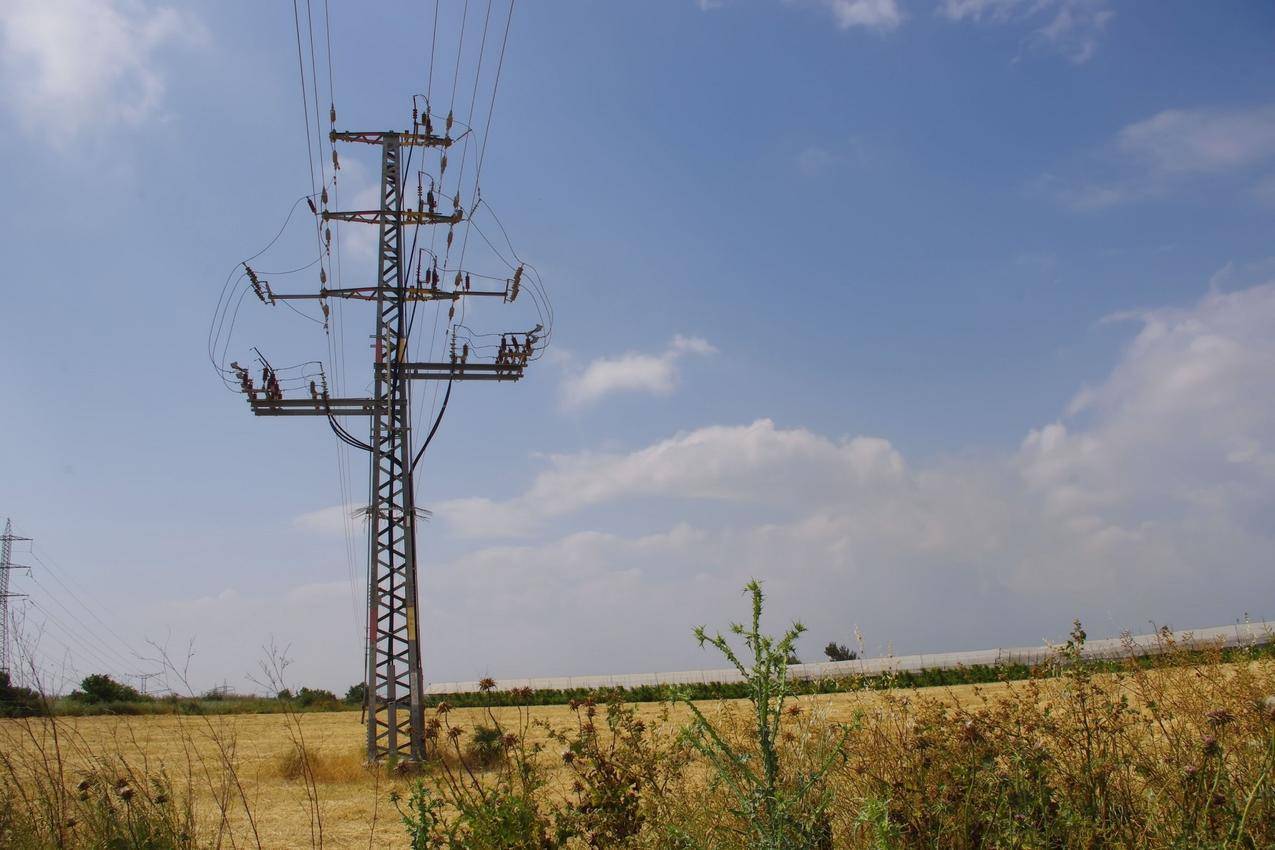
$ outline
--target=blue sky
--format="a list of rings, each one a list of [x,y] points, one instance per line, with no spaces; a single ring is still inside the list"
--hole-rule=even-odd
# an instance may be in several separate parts
[[[1162,621],[1186,628],[1273,614],[1270,517],[1275,506],[1275,266],[1270,249],[1275,213],[1275,11],[1268,4],[1059,0],[664,0],[646,3],[560,2],[516,6],[482,173],[482,194],[544,280],[557,314],[552,348],[519,385],[459,387],[420,477],[418,501],[435,511],[421,541],[426,679],[638,671],[708,665],[689,628],[739,613],[738,587],[752,574],[768,581],[775,624],[799,615],[812,627],[805,657],[861,628],[870,651],[950,650],[1057,638],[1078,615],[1099,635]],[[19,0],[0,11],[0,151],[8,197],[1,214],[9,283],[0,316],[0,379],[6,392],[0,509],[111,626],[61,634],[55,582],[14,578],[42,607],[27,610],[44,666],[97,667],[81,644],[195,646],[191,683],[248,686],[264,643],[290,645],[297,680],[339,688],[360,677],[362,534],[347,542],[344,518],[367,489],[363,459],[351,456],[352,499],[341,496],[334,437],[316,420],[255,420],[208,366],[206,333],[227,271],[265,245],[310,183],[291,4],[152,3],[141,0]],[[401,126],[428,78],[433,5],[331,3],[337,123],[357,130]],[[317,324],[246,300],[228,358],[327,356]],[[351,306],[342,313],[345,373],[365,381],[371,313]],[[433,90],[449,91],[463,1],[443,0]],[[272,271],[315,259],[303,221],[258,262]],[[366,198],[375,185],[375,159],[350,150],[340,176],[343,199]],[[465,115],[485,2],[470,0],[457,110]],[[374,272],[366,236],[340,231],[346,285]],[[485,308],[474,319],[495,330],[528,325],[526,310]],[[484,118],[495,49],[489,50],[476,113]],[[313,269],[290,278],[291,289],[317,287]],[[492,33],[509,7],[496,0]]]

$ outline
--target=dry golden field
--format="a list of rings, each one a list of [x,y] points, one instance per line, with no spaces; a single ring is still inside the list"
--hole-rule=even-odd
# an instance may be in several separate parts
[[[58,745],[70,777],[85,773],[91,758],[115,754],[141,775],[164,769],[178,790],[191,788],[202,820],[201,835],[216,834],[219,824],[218,795],[224,793],[222,764],[231,760],[243,790],[231,788],[226,798],[226,846],[285,848],[311,845],[311,805],[304,781],[284,776],[289,755],[296,752],[295,735],[303,736],[305,749],[314,756],[324,848],[407,847],[406,835],[388,796],[393,789],[403,790],[407,782],[364,770],[362,754],[363,728],[359,712],[212,716],[67,717],[58,720]],[[48,721],[36,720],[0,720],[0,742],[7,751],[55,752]],[[804,697],[797,701],[808,707],[821,706],[830,720],[849,720],[855,711],[881,700],[876,692]],[[970,704],[1003,692],[1004,684],[925,689],[922,693],[958,704]],[[567,706],[541,706],[524,710],[528,717],[564,729],[574,725],[574,715]],[[453,709],[448,723],[468,730],[477,724],[491,724],[486,709]],[[498,708],[491,712],[503,727],[519,725],[518,709]],[[637,710],[647,722],[661,721],[665,708],[658,704],[641,704]],[[680,726],[689,718],[687,708],[672,707],[665,722]],[[527,739],[550,745],[543,728],[532,724]],[[549,781],[565,777],[565,769],[556,767]],[[700,704],[710,714],[721,710],[718,704]]]
[[[995,846],[1179,847],[1183,833],[1196,836],[1192,848],[1259,848],[1275,834],[1275,660],[1268,655],[1228,665],[1215,654],[1212,662],[1117,674],[1072,675],[1004,684],[833,694],[796,698],[784,758],[802,759],[802,730],[845,728],[844,757],[829,775],[831,821],[840,847],[878,847],[882,828],[896,830],[888,847],[932,847],[938,835],[952,848],[985,847],[984,827],[1006,802],[1044,818],[1031,829],[1057,835],[1055,843],[999,844]],[[410,781],[362,766],[363,727],[358,712],[254,715],[94,717],[0,721],[0,762],[12,787],[21,770],[61,777],[69,789],[91,770],[107,784],[125,776],[139,791],[160,770],[169,778],[175,799],[191,799],[197,818],[194,847],[409,847],[408,839],[390,794],[407,792]],[[442,728],[498,725],[544,747],[539,758],[546,771],[545,799],[568,801],[573,776],[549,730],[575,730],[580,717],[566,705],[523,709],[452,709]],[[725,802],[701,780],[709,775],[702,760],[679,769],[684,780],[672,796],[674,823],[699,818],[712,829]],[[647,728],[680,729],[691,717],[688,707],[643,703],[635,708]],[[745,701],[697,704],[721,728],[739,731],[750,713]],[[312,782],[297,776],[297,754],[304,749]],[[1017,796],[1026,787],[1040,793],[1040,810]],[[1064,822],[1054,811],[1077,813]]]

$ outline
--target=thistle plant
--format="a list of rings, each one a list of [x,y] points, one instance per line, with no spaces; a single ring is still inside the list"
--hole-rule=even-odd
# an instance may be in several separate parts
[[[720,631],[711,637],[703,625],[693,631],[701,646],[712,645],[737,669],[745,681],[751,708],[751,742],[736,742],[707,718],[698,706],[685,697],[678,697],[691,711],[693,719],[685,734],[691,746],[709,762],[719,783],[727,789],[734,804],[732,810],[748,840],[748,846],[762,850],[785,850],[831,847],[831,825],[826,813],[827,799],[824,778],[836,758],[841,755],[844,735],[819,751],[805,770],[785,770],[782,742],[788,737],[781,728],[785,717],[785,703],[792,695],[787,676],[787,662],[806,627],[795,621],[779,639],[762,633],[760,623],[765,598],[759,582],[752,580],[744,587],[752,602],[751,626],[732,622],[728,632],[742,640],[751,658],[747,665]],[[798,717],[800,712],[788,711],[787,716]]]

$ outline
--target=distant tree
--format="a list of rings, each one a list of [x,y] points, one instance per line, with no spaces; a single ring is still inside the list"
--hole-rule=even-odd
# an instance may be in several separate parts
[[[786,662],[789,665],[797,665],[803,663],[795,651],[788,651]]]
[[[361,705],[365,702],[366,690],[366,686],[365,682],[358,682],[347,689],[344,701],[349,704],[354,705]]]
[[[333,692],[323,689],[313,689],[306,687],[301,687],[295,695],[295,702],[302,707],[312,707],[324,705],[334,705],[339,701]]]
[[[829,642],[825,648],[824,653],[830,661],[838,662],[856,660],[858,656],[857,652],[850,650],[847,646],[833,642]]]
[[[0,670],[0,717],[28,717],[39,713],[41,709],[41,702],[40,695],[34,690],[22,687],[13,686],[8,673]]]
[[[71,698],[90,704],[140,701],[147,698],[133,687],[118,682],[106,674],[91,674],[83,679],[79,690],[72,693]]]
[[[292,699],[293,695],[290,689],[285,688],[278,691],[275,698],[280,701],[288,701]]]

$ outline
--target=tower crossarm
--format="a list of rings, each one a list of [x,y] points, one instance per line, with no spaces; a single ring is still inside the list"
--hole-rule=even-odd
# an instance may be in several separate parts
[[[387,136],[396,135],[400,146],[449,148],[458,139],[454,139],[449,136],[440,136],[429,133],[415,133],[407,131],[396,132],[390,131],[332,131],[329,135],[330,141],[381,145]]]
[[[253,413],[258,416],[376,416],[384,413],[384,407],[371,398],[321,398],[250,398],[249,403]]]
[[[431,301],[454,301],[464,297],[485,296],[507,298],[507,290],[445,290],[428,287],[404,287],[401,291],[392,287],[384,292],[386,298],[420,302]],[[375,287],[359,287],[357,288],[324,289],[316,293],[283,294],[271,293],[269,297],[272,301],[289,300],[321,300],[331,298],[338,298],[354,300],[377,301],[379,290]]]
[[[381,225],[385,224],[405,226],[435,224],[456,224],[464,220],[464,211],[459,209],[450,214],[408,209],[383,209],[377,210],[333,211],[323,210],[322,215],[323,221],[341,221]]]
[[[381,368],[389,368],[401,378],[411,380],[502,381],[517,381],[523,377],[524,365],[514,364],[428,362],[404,362],[396,364],[383,364]]]

